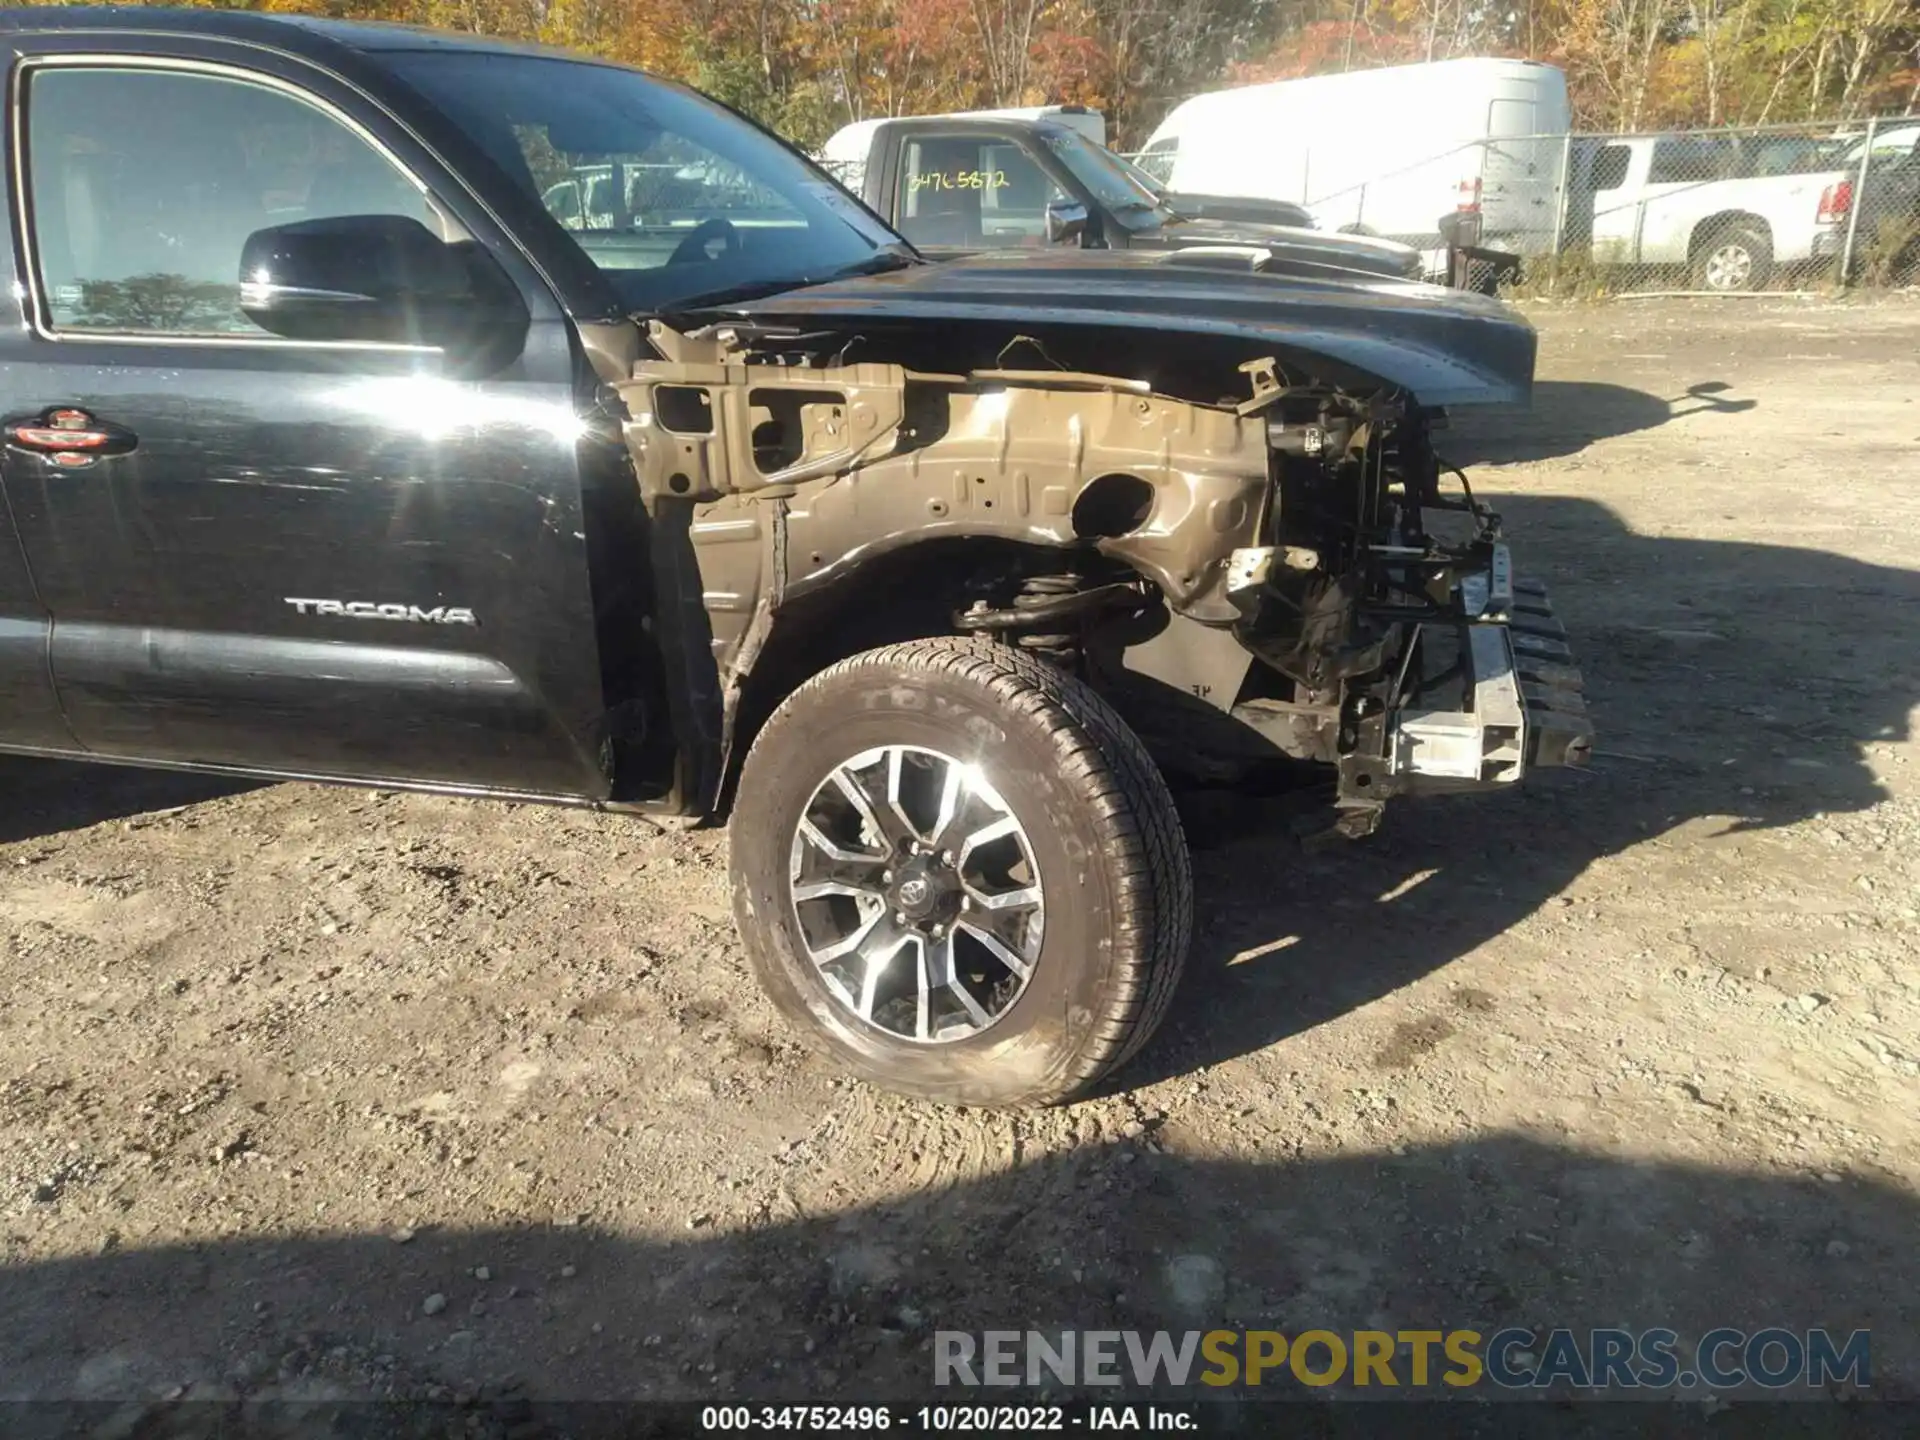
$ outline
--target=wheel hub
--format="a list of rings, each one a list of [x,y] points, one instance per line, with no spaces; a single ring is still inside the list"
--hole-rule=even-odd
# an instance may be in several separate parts
[[[952,920],[962,908],[963,888],[957,868],[937,854],[923,852],[906,858],[894,872],[894,880],[888,892],[889,904],[911,929],[924,933],[933,931]]]
[[[1744,245],[1728,244],[1719,247],[1708,257],[1707,276],[1710,288],[1728,289],[1745,288],[1752,278],[1753,258]]]

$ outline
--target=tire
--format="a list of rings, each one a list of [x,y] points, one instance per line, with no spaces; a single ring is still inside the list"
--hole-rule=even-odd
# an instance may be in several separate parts
[[[1762,289],[1771,277],[1773,257],[1769,235],[1763,226],[1742,222],[1731,222],[1716,227],[1697,245],[1693,265],[1693,279],[1696,288],[1724,293],[1744,292]]]
[[[756,975],[775,1005],[815,1048],[875,1086],[920,1099],[976,1106],[1046,1105],[1078,1097],[1133,1055],[1163,1021],[1185,960],[1193,911],[1188,851],[1170,793],[1141,742],[1107,703],[1084,684],[1008,644],[945,637],[884,647],[840,661],[793,692],[767,722],[746,758],[731,829],[736,918]],[[865,955],[821,961],[869,922],[877,852],[892,855],[868,953],[880,954],[911,925],[922,935],[870,982]],[[890,848],[849,799],[848,783],[876,803],[883,781],[904,798],[897,818],[915,822]],[[832,890],[845,870],[862,893],[796,899],[797,890],[817,891],[816,868]],[[900,908],[909,894],[920,903],[963,907],[916,920]],[[934,987],[944,928],[956,983]],[[999,962],[1015,943],[1030,946],[1024,975]],[[1008,897],[1039,897],[1024,917],[992,906]],[[910,853],[955,813],[931,854]],[[990,951],[974,926],[991,926],[1001,949]],[[951,837],[1007,832],[982,846]],[[858,859],[840,869],[825,846]]]

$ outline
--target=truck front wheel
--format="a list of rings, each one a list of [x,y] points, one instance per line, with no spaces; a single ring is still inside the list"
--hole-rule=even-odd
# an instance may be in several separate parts
[[[1013,647],[982,640],[932,639],[872,650],[837,663],[794,691],[764,726],[746,761],[731,825],[736,914],[750,960],[775,1005],[809,1040],[856,1074],[886,1089],[933,1101],[1005,1106],[1061,1102],[1085,1091],[1138,1050],[1163,1018],[1183,964],[1192,916],[1187,849],[1168,789],[1140,742],[1107,703],[1081,682]]]

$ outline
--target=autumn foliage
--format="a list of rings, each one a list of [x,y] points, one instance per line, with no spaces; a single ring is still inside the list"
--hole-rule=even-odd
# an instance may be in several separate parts
[[[392,20],[542,41],[616,58],[688,80],[809,145],[861,117],[1073,101],[1104,109],[1118,145],[1138,144],[1171,104],[1201,88],[1465,55],[1512,55],[1546,60],[1568,71],[1578,124],[1591,130],[1763,122],[1904,112],[1920,106],[1920,0],[1521,0],[1511,8],[1464,0],[258,0],[248,7]]]

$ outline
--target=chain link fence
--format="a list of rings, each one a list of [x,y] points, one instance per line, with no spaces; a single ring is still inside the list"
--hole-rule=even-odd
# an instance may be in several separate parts
[[[1548,264],[1523,283],[1542,291],[1628,292],[1667,288],[1718,293],[1913,284],[1920,266],[1920,117],[1831,125],[1567,137],[1559,243]]]
[[[1538,135],[1487,140],[1416,159],[1383,173],[1361,176],[1314,174],[1309,155],[1298,166],[1301,193],[1269,196],[1304,203],[1321,228],[1385,235],[1435,253],[1442,251],[1442,220],[1448,209],[1475,214],[1482,247],[1523,257],[1518,272],[1475,266],[1480,285],[1531,295],[1592,295],[1678,291],[1730,294],[1920,284],[1920,114],[1849,122],[1619,134]],[[1161,180],[1178,202],[1182,167],[1177,153],[1164,150],[1131,157]]]

